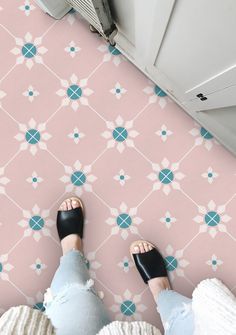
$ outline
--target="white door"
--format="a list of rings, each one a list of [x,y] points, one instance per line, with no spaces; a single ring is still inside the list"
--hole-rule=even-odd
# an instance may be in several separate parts
[[[174,1],[168,0],[158,0],[159,5],[156,9],[156,26],[153,30],[152,37],[153,44],[151,48],[146,70],[155,81],[159,82],[161,86],[175,96],[180,103],[185,106],[187,111],[191,112],[229,106],[236,105],[236,0],[178,0]],[[160,35],[158,23],[161,21],[161,15],[168,18],[165,28]],[[161,4],[166,7],[163,2],[169,3],[169,10],[162,12]]]

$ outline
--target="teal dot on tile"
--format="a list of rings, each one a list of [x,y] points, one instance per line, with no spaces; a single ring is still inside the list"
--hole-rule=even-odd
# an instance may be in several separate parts
[[[35,215],[37,216],[32,216],[29,221],[29,225],[31,229],[36,231],[41,230],[44,226],[45,223],[42,217]]]
[[[29,5],[25,5],[25,10],[29,10],[30,8],[30,6]]]
[[[155,94],[158,96],[162,97],[166,96],[166,94],[159,86],[155,85],[154,90]]]
[[[129,265],[129,263],[128,262],[124,262],[124,267],[128,267]]]
[[[108,48],[110,53],[116,56],[121,54],[121,52],[117,49],[114,47],[110,45],[109,46]]]
[[[28,92],[29,96],[33,96],[33,91],[30,91]]]
[[[26,141],[30,144],[37,144],[40,140],[41,135],[40,134],[38,130],[36,129],[30,129],[26,132],[25,137]]]
[[[42,312],[46,311],[45,310],[44,305],[43,307],[43,302],[40,302],[36,303],[33,307],[33,309],[36,309]]]
[[[171,220],[168,216],[166,219],[166,223],[167,221],[169,223]]]
[[[74,133],[74,138],[79,138],[79,133]]]
[[[70,51],[74,52],[75,51],[75,47],[71,47],[70,50]]]
[[[37,178],[35,176],[32,180],[33,182],[37,182]]]
[[[36,267],[37,269],[41,269],[41,264],[38,263],[37,265],[36,263]]]
[[[204,219],[206,224],[209,226],[214,227],[212,226],[217,226],[220,222],[220,217],[218,213],[214,211],[210,211],[205,215]]]
[[[167,133],[164,129],[162,132],[162,135],[166,135]]]
[[[31,43],[26,43],[22,48],[22,53],[25,58],[32,58],[36,55],[37,51],[37,49],[35,45]]]
[[[210,178],[214,176],[213,175],[212,173],[208,173],[208,177]]]
[[[67,90],[67,96],[72,100],[78,100],[82,95],[82,90],[79,86],[74,84],[75,85],[71,85]]]
[[[116,90],[116,93],[120,93],[121,91],[118,87]]]
[[[217,263],[217,261],[216,260],[212,260],[212,265],[216,265]]]
[[[113,131],[113,137],[116,141],[121,142],[125,141],[128,136],[128,134],[127,130],[123,127],[116,127]]]
[[[178,262],[176,258],[172,256],[167,256],[164,260],[166,265],[166,269],[169,271],[173,271],[177,268],[178,264]]]
[[[2,263],[0,263],[0,274],[2,272],[3,268]]]
[[[71,180],[72,184],[74,184],[76,186],[82,186],[86,181],[86,175],[81,171],[75,171],[71,176]]]
[[[125,178],[125,176],[124,175],[120,175],[120,180],[124,180]]]
[[[129,227],[132,223],[132,218],[130,217],[131,216],[125,213],[123,213],[119,215],[116,220],[118,226],[121,228],[125,229]]]
[[[173,172],[169,169],[162,169],[159,173],[158,177],[161,183],[166,184],[168,184],[172,182],[174,178],[174,176]]]
[[[205,129],[206,128],[201,127],[200,132],[201,136],[205,138],[206,139],[212,139],[213,137],[213,135]]]
[[[126,316],[130,316],[134,314],[136,310],[136,306],[135,305],[132,301],[128,300],[126,300],[121,304],[120,309],[120,311]]]

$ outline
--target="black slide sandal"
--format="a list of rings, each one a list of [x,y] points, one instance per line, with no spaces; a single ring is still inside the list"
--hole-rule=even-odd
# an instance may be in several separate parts
[[[130,253],[133,260],[135,264],[137,269],[141,276],[144,282],[147,284],[148,280],[159,277],[168,277],[166,268],[164,260],[162,256],[158,250],[157,251],[156,247],[149,242],[145,241],[136,241],[131,244],[130,249]],[[139,246],[139,243],[146,243],[152,246],[153,249],[149,251],[142,253],[132,253],[133,248],[135,245]]]
[[[57,229],[60,240],[71,234],[75,234],[79,235],[81,239],[83,238],[84,216],[83,204],[79,198],[71,197],[72,198],[68,198],[73,201],[74,200],[78,201],[80,206],[76,208],[69,210],[64,211],[58,210],[57,217]]]

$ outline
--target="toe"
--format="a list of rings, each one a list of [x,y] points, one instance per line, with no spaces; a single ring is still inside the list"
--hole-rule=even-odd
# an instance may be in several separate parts
[[[65,200],[61,205],[60,208],[60,210],[64,211],[67,210],[67,204]]]
[[[79,207],[79,203],[78,200],[74,199],[72,199],[72,203],[71,201],[73,210],[74,208],[78,208]]]
[[[148,247],[149,251],[153,249],[153,248],[149,243]]]
[[[145,251],[143,243],[139,243],[139,248],[141,253],[144,253]]]
[[[145,241],[143,245],[144,245],[144,249],[146,253],[147,252],[149,251],[149,246]]]
[[[132,249],[133,253],[135,253],[136,254],[140,252],[139,246],[138,245],[134,245],[133,250]]]
[[[72,199],[67,199],[67,206],[68,210],[71,210],[72,209],[71,200]]]

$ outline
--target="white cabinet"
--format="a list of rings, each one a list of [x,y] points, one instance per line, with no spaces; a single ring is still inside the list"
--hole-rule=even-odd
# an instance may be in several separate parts
[[[236,0],[151,0],[147,1],[139,0],[130,0],[127,5],[127,0],[111,0],[112,9],[118,29],[118,34],[115,39],[117,43],[117,47],[136,65],[190,114],[212,133],[218,139],[236,154],[235,136],[231,129],[232,136],[225,137],[227,130],[227,112],[225,116],[225,123],[220,125],[222,119],[218,117],[214,121],[214,113],[208,118],[206,114],[208,110],[217,110],[217,114],[225,112],[225,107],[236,106]],[[229,124],[236,123],[236,107],[231,109],[230,116],[228,120]],[[201,117],[201,111],[205,112]]]

